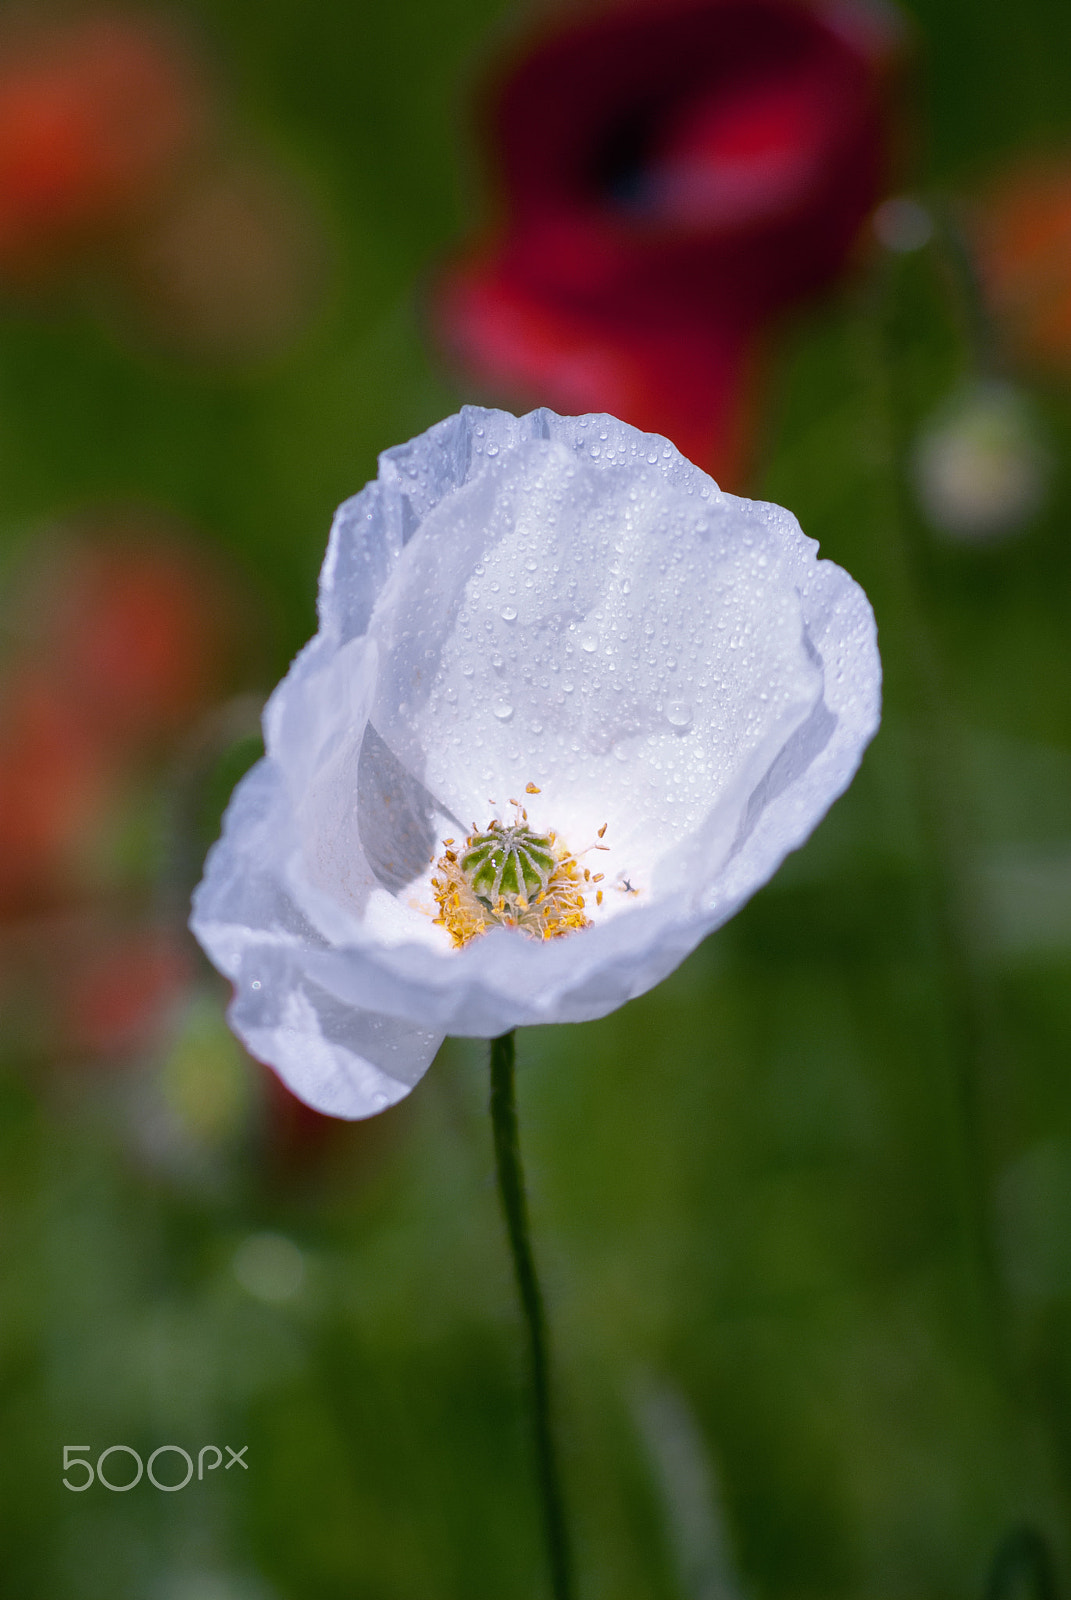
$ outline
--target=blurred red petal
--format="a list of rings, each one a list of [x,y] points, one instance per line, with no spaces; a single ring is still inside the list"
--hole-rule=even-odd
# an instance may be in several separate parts
[[[448,275],[439,286],[435,306],[440,335],[447,348],[485,390],[488,397],[515,405],[546,404],[567,415],[603,410],[644,429],[665,434],[690,458],[702,461],[731,483],[740,475],[754,360],[746,325],[709,321],[691,330],[672,322],[628,325],[530,295],[505,278],[475,267]]]
[[[60,550],[49,567],[47,589],[39,602],[39,634],[57,678],[63,681],[87,726],[106,741],[152,738],[179,729],[206,707],[220,690],[227,663],[231,612],[241,618],[240,596],[232,596],[217,566],[193,544],[159,535],[154,528],[132,521],[127,527],[120,522],[95,545],[80,541]]]
[[[56,997],[62,1020],[61,1030],[70,1048],[102,1056],[123,1054],[150,1044],[164,1023],[171,1008],[188,984],[192,969],[191,955],[170,933],[157,929],[129,928],[114,933],[105,940],[76,951]]]
[[[108,763],[78,713],[77,706],[44,669],[27,668],[14,673],[0,688],[0,915],[48,901],[67,889],[70,869],[99,821],[109,786]]]

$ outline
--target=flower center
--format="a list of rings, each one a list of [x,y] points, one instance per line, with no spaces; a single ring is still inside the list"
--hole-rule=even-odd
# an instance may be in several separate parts
[[[432,890],[440,912],[435,922],[449,931],[455,948],[461,948],[493,926],[516,927],[529,938],[543,940],[560,937],[590,925],[585,913],[585,882],[595,882],[553,832],[541,834],[529,825],[526,815],[518,805],[518,815],[511,825],[493,819],[484,831],[470,833],[460,850],[448,839],[432,880]]]

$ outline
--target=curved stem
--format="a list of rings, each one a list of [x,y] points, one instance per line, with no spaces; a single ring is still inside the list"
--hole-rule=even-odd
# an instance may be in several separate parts
[[[490,1103],[498,1187],[506,1223],[517,1285],[526,1327],[532,1390],[536,1458],[554,1600],[572,1600],[575,1592],[560,1476],[551,1423],[548,1340],[542,1297],[531,1247],[523,1173],[520,1156],[514,1082],[515,1036],[512,1032],[490,1041],[491,1094]]]

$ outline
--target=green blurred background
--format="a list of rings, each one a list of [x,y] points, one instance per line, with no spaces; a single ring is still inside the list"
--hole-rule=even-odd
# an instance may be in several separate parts
[[[887,672],[887,719],[854,787],[778,877],[660,988],[601,1023],[521,1034],[519,1100],[535,1235],[553,1333],[561,1440],[584,1600],[950,1600],[1049,1593],[999,1554],[1020,1528],[1037,1530],[1065,1594],[1071,1581],[1071,480],[1071,385],[1057,374],[1020,376],[1055,468],[1045,505],[1015,538],[957,542],[930,530],[915,505],[903,456],[918,429],[972,369],[960,291],[933,247],[876,262],[778,341],[751,491],[784,503],[873,597]],[[493,1183],[484,1046],[451,1040],[410,1100],[365,1126],[330,1125],[292,1110],[224,1030],[224,990],[204,968],[186,968],[158,1023],[119,1051],[55,1037],[13,998],[0,1050],[0,1588],[20,1600],[525,1600],[547,1593],[526,1420],[521,1334]],[[159,740],[139,764],[87,877],[115,916],[177,915],[233,780],[255,753],[250,695],[264,694],[314,627],[315,580],[334,506],[375,474],[375,456],[470,399],[428,352],[420,286],[480,209],[466,111],[472,78],[515,12],[491,0],[185,0],[178,19],[208,67],[232,147],[282,173],[319,231],[308,310],[284,345],[233,359],[148,333],[105,274],[4,298],[0,311],[0,548],[10,652],[25,633],[35,551],[110,507],[161,518],[223,565],[245,640],[224,716]],[[1020,150],[1071,145],[1071,10],[1053,0],[915,0],[909,188],[927,197],[971,194]],[[156,1448],[248,1445],[246,1467],[219,1468],[177,1493],[63,1488],[63,1446]],[[56,911],[11,912],[1,948],[20,987],[19,951]],[[44,939],[35,982],[64,981],[65,947]]]

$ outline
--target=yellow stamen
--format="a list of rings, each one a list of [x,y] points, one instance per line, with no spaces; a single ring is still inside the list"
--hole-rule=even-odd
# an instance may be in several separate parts
[[[493,819],[482,833],[474,826],[462,850],[445,848],[430,883],[439,913],[433,922],[449,931],[454,948],[461,948],[494,926],[515,928],[528,937],[544,941],[588,927],[581,871],[588,880],[591,874],[579,866],[576,857],[562,846],[554,833],[538,834],[529,827],[523,808],[513,801],[518,813],[512,825]]]

